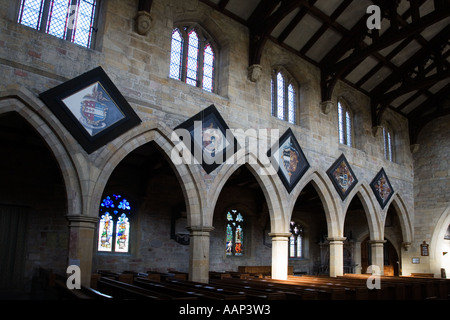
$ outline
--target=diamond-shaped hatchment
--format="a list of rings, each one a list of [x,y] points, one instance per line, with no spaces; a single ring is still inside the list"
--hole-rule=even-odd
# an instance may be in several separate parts
[[[278,169],[278,174],[288,192],[291,192],[310,166],[292,130],[289,128],[278,141],[278,145],[267,152],[268,157],[272,157],[272,163],[277,165]]]
[[[384,209],[384,208],[389,201],[392,196],[394,192],[394,190],[383,168],[378,172],[378,173],[373,180],[370,185],[382,209]]]
[[[186,133],[182,136],[190,141],[183,141],[189,149],[197,163],[201,164],[205,172],[209,174],[237,152],[240,148],[236,139],[215,106],[213,104],[187,120],[175,128],[176,132],[181,133],[182,130]]]
[[[356,185],[359,182],[343,153],[333,164],[328,170],[327,173],[329,177],[336,189],[342,200],[344,200],[351,191]]]

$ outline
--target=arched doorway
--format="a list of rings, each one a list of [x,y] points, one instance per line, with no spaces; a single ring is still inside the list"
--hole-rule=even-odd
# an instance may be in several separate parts
[[[12,298],[16,294],[31,293],[32,279],[37,267],[50,268],[58,272],[65,270],[68,253],[68,242],[67,221],[65,217],[67,210],[67,204],[66,191],[60,168],[53,154],[44,140],[28,122],[16,112],[11,112],[0,115],[0,143],[2,150],[0,160],[0,235],[0,271],[0,291],[8,292],[7,297]]]

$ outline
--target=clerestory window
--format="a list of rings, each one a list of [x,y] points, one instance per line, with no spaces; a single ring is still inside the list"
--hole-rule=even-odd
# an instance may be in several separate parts
[[[394,155],[393,148],[393,133],[391,129],[387,127],[383,127],[383,131],[384,151],[384,155],[386,160],[390,161],[394,161],[393,156]]]
[[[287,72],[283,70],[274,69],[272,73],[271,86],[272,108],[271,115],[278,118],[278,119],[286,121],[295,125],[297,121],[297,89],[293,78],[289,76]]]
[[[21,0],[17,21],[19,23],[43,32],[88,48],[92,46],[94,36],[96,30],[95,26],[98,6],[98,1],[94,0]]]
[[[216,53],[213,45],[210,39],[198,28],[187,26],[175,28],[172,33],[169,77],[178,80],[185,82],[190,85],[199,87],[206,91],[211,92],[215,91]]]
[[[338,126],[339,138],[339,142],[348,146],[351,147],[353,146],[353,129],[352,114],[350,109],[346,105],[346,104],[339,100],[338,103]]]

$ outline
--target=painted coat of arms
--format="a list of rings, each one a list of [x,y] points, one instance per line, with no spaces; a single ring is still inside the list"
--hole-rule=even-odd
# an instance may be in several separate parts
[[[141,123],[141,120],[122,94],[101,67],[97,67],[46,91],[41,93],[39,96],[88,154],[103,146],[120,135]]]
[[[382,209],[384,209],[384,208],[392,196],[394,192],[394,191],[390,182],[383,168],[378,172],[378,173],[370,185]]]
[[[342,154],[335,162],[330,168],[327,172],[328,175],[340,196],[343,201],[358,182],[358,180],[354,173],[344,155]]]
[[[116,105],[103,87],[100,82],[95,82],[90,85],[68,97],[63,100],[66,105],[90,136],[94,136],[115,123],[123,119],[125,116]]]
[[[273,158],[278,166],[278,174],[288,192],[291,192],[310,166],[292,130],[288,129],[282,136],[279,141],[277,149],[268,151],[268,156]]]
[[[92,93],[88,94],[83,97],[84,100],[81,101],[81,117],[80,122],[85,126],[92,129],[100,129],[105,127],[106,125],[105,121],[107,116],[108,108],[105,102],[110,100],[103,96],[103,92],[100,90],[98,90],[98,85],[93,87]]]

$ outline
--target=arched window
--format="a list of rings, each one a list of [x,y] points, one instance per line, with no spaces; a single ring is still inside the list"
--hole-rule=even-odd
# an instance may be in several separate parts
[[[242,214],[234,209],[227,212],[226,219],[226,255],[231,256],[242,256],[244,253],[244,219]]]
[[[127,199],[120,195],[113,194],[104,198],[100,205],[99,213],[100,217],[98,232],[98,251],[103,252],[116,252],[125,253],[129,252],[130,224],[129,217],[132,209],[130,204]]]
[[[353,136],[352,129],[353,131],[352,114],[351,112],[343,102],[339,100],[338,103],[338,121],[339,141],[340,143],[352,147],[353,143],[352,134]]]
[[[386,160],[390,161],[394,161],[393,156],[393,134],[392,130],[388,127],[383,127],[383,131],[384,151],[384,155]]]
[[[21,0],[17,22],[35,29],[68,41],[90,48],[93,40],[98,5],[98,1],[94,0]]]
[[[289,241],[289,257],[292,258],[302,258],[303,256],[303,227],[295,222],[291,222],[290,225],[290,229],[291,235]]]
[[[271,86],[272,108],[272,115],[282,120],[295,124],[297,116],[297,92],[296,87],[292,78],[283,70],[274,69],[272,73]]]
[[[178,80],[183,81],[190,85],[200,87],[205,91],[212,92],[215,90],[215,66],[216,54],[213,46],[210,40],[197,28],[186,26],[181,28],[175,28],[172,33],[171,55],[169,77]]]

